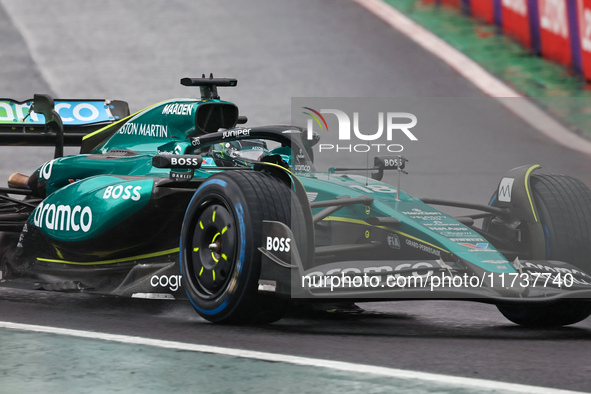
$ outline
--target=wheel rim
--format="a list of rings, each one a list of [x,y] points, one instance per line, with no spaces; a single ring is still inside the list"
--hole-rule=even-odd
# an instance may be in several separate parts
[[[224,292],[230,281],[236,260],[237,240],[235,233],[234,218],[224,201],[207,201],[194,223],[194,231],[189,249],[190,261],[188,265],[193,283],[199,295],[205,299],[214,299]]]

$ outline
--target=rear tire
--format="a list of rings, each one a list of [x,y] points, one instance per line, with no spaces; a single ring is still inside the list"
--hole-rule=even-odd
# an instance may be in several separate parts
[[[295,195],[286,184],[270,175],[255,171],[233,171],[214,175],[204,182],[195,194],[187,210],[181,231],[181,266],[184,286],[191,303],[199,314],[208,321],[219,323],[268,323],[281,319],[288,305],[286,300],[258,294],[258,280],[260,275],[261,255],[258,249],[262,243],[262,220],[278,221],[291,226],[298,248],[305,249],[305,227],[301,214],[292,216],[292,203],[296,208],[300,205]]]
[[[546,259],[563,261],[576,266],[586,272],[591,272],[591,190],[578,179],[563,175],[555,175],[537,174],[531,176],[531,189],[534,201],[545,233]],[[498,309],[509,320],[517,324],[530,327],[553,327],[574,324],[583,320],[591,314],[591,302],[587,300],[574,300],[570,299],[546,305],[533,306],[529,305],[499,305]]]

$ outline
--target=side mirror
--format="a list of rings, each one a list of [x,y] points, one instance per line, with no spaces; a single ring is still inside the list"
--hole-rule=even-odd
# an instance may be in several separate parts
[[[383,177],[384,170],[398,170],[399,174],[398,178],[400,179],[400,172],[407,174],[405,170],[404,172],[405,165],[408,160],[401,156],[376,156],[374,159],[374,167],[377,171],[371,174],[372,179],[380,181]]]
[[[374,167],[379,169],[392,170],[401,170],[405,168],[406,159],[400,156],[378,156],[374,158]]]

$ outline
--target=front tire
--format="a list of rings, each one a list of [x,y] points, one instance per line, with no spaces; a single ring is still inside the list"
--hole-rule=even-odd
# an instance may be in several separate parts
[[[260,274],[261,255],[258,249],[262,242],[262,220],[279,221],[291,226],[291,204],[298,200],[286,184],[267,174],[254,171],[233,171],[214,175],[204,182],[195,194],[187,210],[181,231],[181,266],[184,286],[191,303],[199,314],[208,321],[219,323],[268,323],[281,319],[286,308],[286,301],[258,294],[258,281]],[[296,233],[296,242],[305,239]]]
[[[591,272],[591,190],[579,180],[570,176],[538,174],[531,177],[531,188],[534,201],[545,233],[546,259],[563,261],[576,266],[586,272]],[[527,305],[499,305],[498,309],[509,320],[517,324],[530,327],[554,327],[574,324],[587,318],[591,313],[591,303],[587,300],[563,300],[551,304],[535,306]]]

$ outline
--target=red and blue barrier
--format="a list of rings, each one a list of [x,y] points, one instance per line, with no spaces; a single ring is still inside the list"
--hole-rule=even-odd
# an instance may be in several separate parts
[[[591,80],[591,0],[577,0],[577,4],[576,13],[578,25],[578,39],[580,58],[582,73],[587,80]]]
[[[532,23],[535,16],[535,11],[532,6],[532,1],[524,0],[498,0],[496,6],[498,8],[500,3],[500,16],[498,19],[499,25],[502,29],[503,33],[515,38],[521,43],[527,47],[533,47],[537,44],[532,30]]]
[[[500,32],[514,38],[523,45],[544,58],[563,64],[591,81],[591,0],[426,0],[438,4],[460,8],[467,14],[491,24],[498,26]]]
[[[468,2],[468,8],[464,8],[468,11],[467,12],[482,20],[487,23],[491,24],[495,23],[498,17],[497,14],[496,6],[497,1],[491,0],[484,0],[480,1],[476,1],[472,2],[473,3]]]

